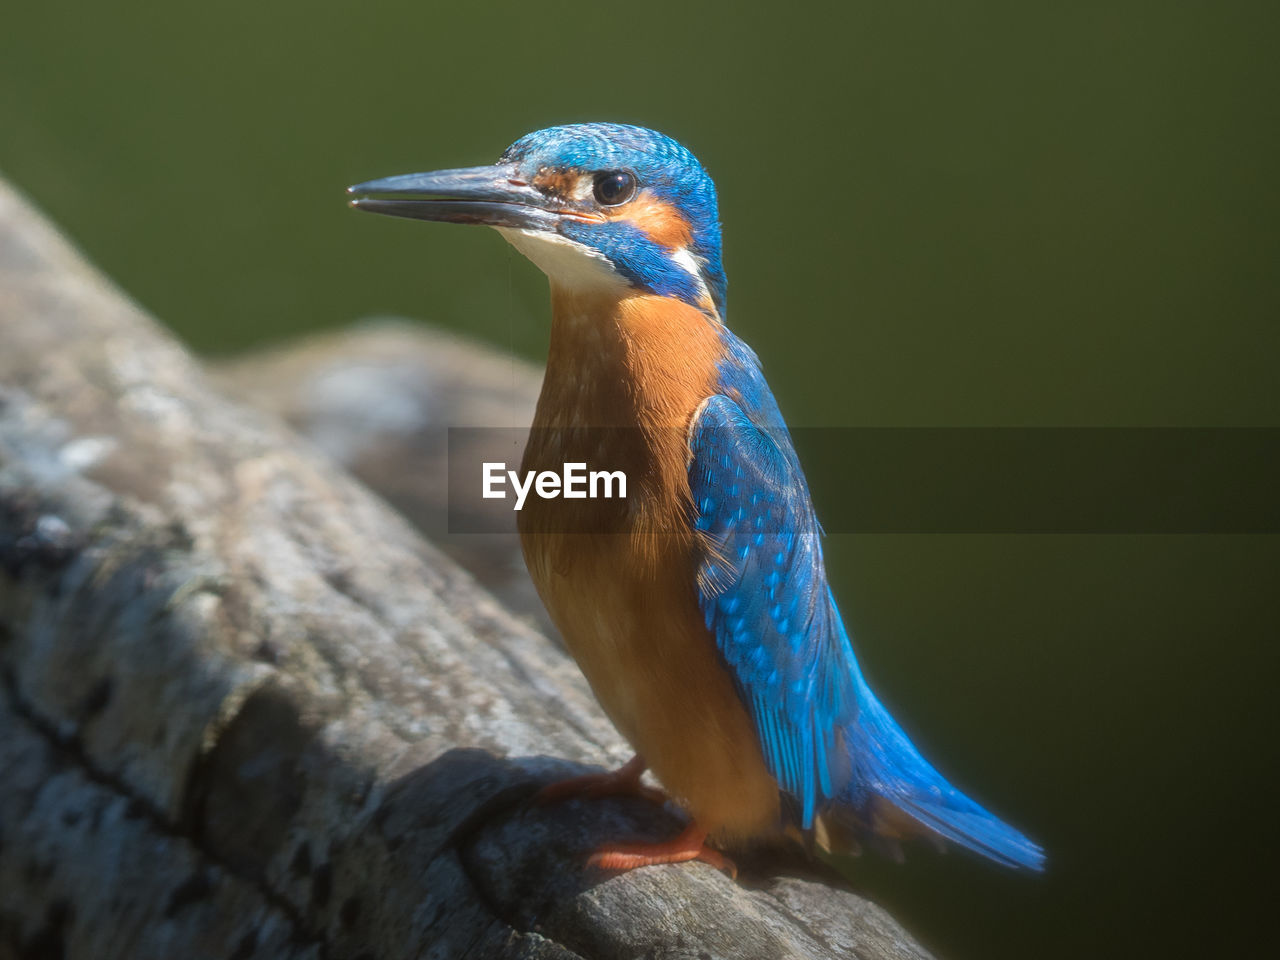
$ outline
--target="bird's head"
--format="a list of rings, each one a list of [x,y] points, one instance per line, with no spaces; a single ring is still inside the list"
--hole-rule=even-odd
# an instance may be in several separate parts
[[[660,133],[637,126],[589,123],[550,127],[519,138],[493,165],[396,176],[350,186],[355,208],[409,218],[493,226],[546,273],[554,284],[569,288],[602,287],[630,288],[679,299],[722,316],[725,290],[715,186],[690,150]]]

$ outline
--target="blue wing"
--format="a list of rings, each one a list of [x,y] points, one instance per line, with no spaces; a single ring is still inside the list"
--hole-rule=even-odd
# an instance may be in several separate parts
[[[803,828],[811,828],[817,815],[830,810],[859,825],[875,823],[875,801],[883,799],[943,836],[1006,864],[1040,868],[1044,857],[1035,844],[952,787],[919,753],[865,683],[827,581],[821,547],[821,532],[790,437],[758,372],[750,369],[756,417],[767,425],[762,428],[729,396],[715,395],[704,404],[691,427],[689,477],[694,506],[694,521],[709,545],[699,567],[698,591],[701,610],[751,715],[770,771],[796,802]]]
[[[833,798],[848,774],[838,750],[836,732],[840,719],[856,711],[853,677],[847,666],[853,654],[843,646],[827,587],[817,520],[810,505],[807,488],[786,435],[759,430],[736,403],[724,396],[714,396],[704,406],[691,432],[690,480],[697,525],[714,547],[704,555],[699,571],[699,597],[704,616],[752,714],[769,767],[782,786],[801,802],[803,826],[810,827],[819,802]]]

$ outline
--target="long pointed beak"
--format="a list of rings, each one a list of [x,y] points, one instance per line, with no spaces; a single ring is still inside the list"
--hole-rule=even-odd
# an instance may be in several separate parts
[[[358,197],[349,204],[359,210],[414,219],[554,231],[562,216],[582,216],[571,211],[551,208],[547,197],[518,176],[513,165],[497,165],[456,169],[388,177],[351,186],[346,191]]]

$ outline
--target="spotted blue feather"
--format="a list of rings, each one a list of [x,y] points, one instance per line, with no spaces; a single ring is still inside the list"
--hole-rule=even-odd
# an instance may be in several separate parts
[[[720,370],[720,393],[706,400],[691,426],[689,480],[694,506],[693,522],[706,544],[697,579],[700,608],[753,719],[769,770],[795,802],[802,828],[812,827],[818,814],[831,810],[859,825],[873,824],[875,802],[885,800],[944,837],[1006,864],[1040,869],[1044,858],[1038,846],[955,789],[925,760],[867,686],[827,581],[821,543],[822,531],[813,510],[806,481],[782,417],[749,348],[725,330],[726,354]]]

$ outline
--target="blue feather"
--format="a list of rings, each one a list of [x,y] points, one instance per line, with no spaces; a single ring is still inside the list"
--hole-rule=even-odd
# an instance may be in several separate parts
[[[696,278],[671,260],[667,251],[632,224],[621,222],[603,224],[571,222],[562,225],[562,231],[565,236],[597,250],[606,256],[630,283],[661,296],[675,296],[691,304],[698,301],[698,283]]]
[[[1005,864],[1041,870],[1044,856],[1038,846],[954,788],[925,760],[867,686],[827,581],[821,546],[822,532],[812,508],[808,487],[786,427],[751,350],[725,330],[726,355],[719,372],[721,393],[706,401],[691,429],[689,478],[695,507],[694,525],[708,538],[698,577],[700,606],[724,659],[753,718],[767,764],[783,790],[795,799],[802,829],[812,828],[818,815],[830,811],[857,825],[873,825],[876,802],[885,801],[945,838]]]

